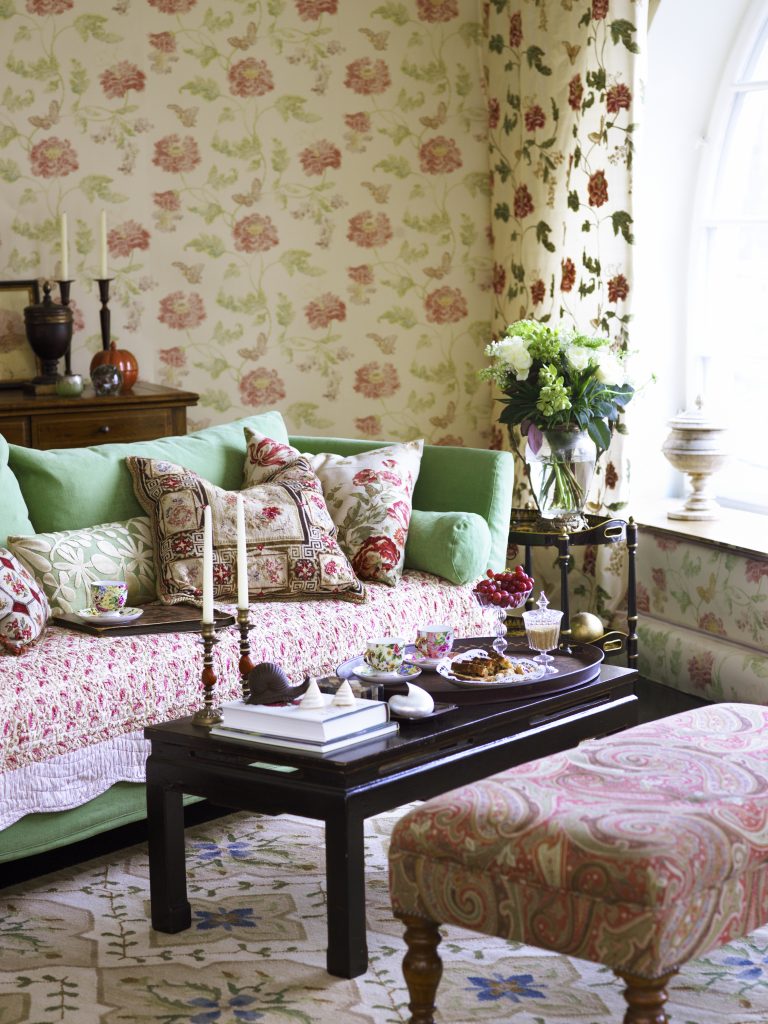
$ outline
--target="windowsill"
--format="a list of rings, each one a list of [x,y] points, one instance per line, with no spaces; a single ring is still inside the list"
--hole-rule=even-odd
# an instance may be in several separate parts
[[[679,498],[648,506],[636,505],[630,510],[641,531],[645,528],[679,538],[695,539],[705,544],[727,549],[751,557],[768,557],[768,516],[736,509],[720,508],[717,520],[702,521],[680,520],[668,518],[667,512],[681,508],[684,500]]]

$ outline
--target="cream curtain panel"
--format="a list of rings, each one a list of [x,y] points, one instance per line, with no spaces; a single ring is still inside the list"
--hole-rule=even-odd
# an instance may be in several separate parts
[[[485,79],[488,93],[493,249],[494,337],[510,322],[524,317],[572,324],[583,332],[610,336],[617,345],[631,349],[632,254],[634,231],[632,208],[632,172],[647,18],[644,0],[591,0],[591,4],[571,0],[495,0],[487,6]],[[625,595],[622,551],[615,547],[578,549],[571,583],[572,609],[596,611],[608,625]],[[624,437],[616,434],[611,448],[601,461],[588,511],[619,512],[626,507],[628,474]],[[537,550],[536,581],[558,600],[557,575],[550,550]],[[529,498],[521,471],[515,503],[523,506]],[[496,444],[508,442],[495,422]]]

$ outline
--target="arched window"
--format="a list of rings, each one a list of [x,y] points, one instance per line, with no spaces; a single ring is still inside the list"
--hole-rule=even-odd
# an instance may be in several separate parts
[[[768,0],[753,4],[729,60],[710,121],[694,218],[689,342],[691,397],[702,394],[709,415],[729,428],[728,446],[733,455],[728,466],[714,477],[720,503],[768,513]]]

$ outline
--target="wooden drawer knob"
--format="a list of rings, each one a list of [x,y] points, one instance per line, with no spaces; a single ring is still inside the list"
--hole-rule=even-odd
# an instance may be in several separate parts
[[[104,434],[106,434],[110,432],[110,426],[108,425],[103,425],[98,428],[98,432]]]

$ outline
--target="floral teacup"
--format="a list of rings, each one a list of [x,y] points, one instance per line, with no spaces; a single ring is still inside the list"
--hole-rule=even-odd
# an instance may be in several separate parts
[[[126,604],[128,589],[126,581],[115,581],[103,580],[90,583],[91,607],[101,614],[120,611]]]
[[[451,651],[454,638],[454,632],[451,626],[447,624],[439,624],[435,625],[428,625],[417,629],[417,634],[415,644],[417,650],[424,658],[437,659],[444,657]]]
[[[406,644],[404,638],[386,637],[368,641],[364,658],[365,662],[373,669],[380,672],[395,672],[402,666]]]

